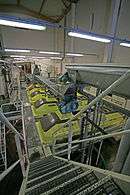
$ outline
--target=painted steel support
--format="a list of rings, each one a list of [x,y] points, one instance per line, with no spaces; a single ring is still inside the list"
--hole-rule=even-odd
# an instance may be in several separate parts
[[[126,160],[122,169],[121,174],[129,175],[130,177],[130,147],[129,150]],[[130,138],[130,135],[129,136]]]
[[[100,94],[85,107],[79,112],[69,120],[65,123],[62,125],[61,126],[55,133],[59,131],[60,129],[68,126],[69,124],[69,127],[72,121],[77,119],[84,114],[84,112],[90,109],[91,108],[98,102],[108,94],[113,92],[112,91],[126,80],[130,77],[130,72],[129,70],[125,73],[105,90]],[[123,132],[119,132],[111,134],[104,135],[102,136],[94,137],[86,139],[81,140],[71,141],[71,144],[86,142],[94,141],[97,140],[102,141],[100,140],[105,139],[109,137],[113,137],[112,136],[121,134],[121,136],[124,132],[123,130]],[[70,158],[71,150],[70,152],[71,147],[69,146],[70,144],[69,140],[68,143],[66,143],[60,144],[63,146],[68,145],[68,160],[70,160]],[[126,131],[125,132],[126,133],[130,133],[130,130]],[[71,129],[68,130],[71,132]]]
[[[69,123],[68,130],[68,160],[70,160],[71,156],[71,151],[72,143],[71,145],[72,141],[72,125],[73,124]]]
[[[4,43],[3,41],[2,30],[0,26],[0,50],[2,50],[3,52],[0,52],[0,56],[2,56],[4,53]]]
[[[74,120],[78,119],[78,117],[82,116],[84,112],[90,109],[91,108],[98,102],[103,98],[110,93],[112,93],[112,91],[126,80],[129,78],[130,78],[130,72],[129,70],[125,73],[117,80],[112,84],[105,90],[100,94],[85,107],[81,110],[69,120],[65,123],[58,129],[57,130],[55,133],[61,129],[62,128],[68,125],[70,125],[68,124]]]
[[[15,141],[18,154],[19,160],[20,158],[20,163],[23,176],[24,178],[26,174],[24,162],[24,154],[22,152],[21,144],[19,136],[16,134],[15,137]]]
[[[97,136],[85,139],[72,141],[71,144],[73,144],[84,143],[84,142],[88,143],[92,141],[95,142],[103,140],[109,138],[116,136],[121,136],[125,135],[130,134],[130,129],[122,131],[121,130],[118,132],[108,134],[104,135]],[[68,145],[68,143],[61,143],[63,144],[58,144],[55,146],[60,147]]]
[[[1,181],[7,176],[5,175],[9,175],[7,174],[10,173],[17,165],[18,163],[19,165],[20,159],[13,164],[6,170],[0,175],[0,181]]]
[[[71,14],[71,24],[72,28],[75,28],[76,12],[76,4],[74,3],[72,3]],[[74,39],[75,38],[71,37],[70,49],[70,53],[71,51],[73,54],[74,50]]]
[[[108,18],[110,18],[108,22],[108,30],[110,33],[114,38],[116,37],[117,29],[118,21],[121,7],[123,0],[114,0],[116,1],[111,1],[111,10],[112,16]],[[114,39],[113,39],[110,44],[106,45],[104,55],[104,59],[103,61],[108,63],[112,62],[112,57],[113,49],[115,41]]]
[[[67,33],[66,35],[66,29],[64,28],[63,31],[63,56],[61,62],[60,72],[62,75],[64,71],[63,68],[64,65],[63,64],[64,58],[65,60],[66,46],[66,37]],[[64,27],[67,27],[66,26],[66,24],[67,20],[65,15],[64,20]]]
[[[23,134],[24,140],[24,144],[26,155],[27,162],[29,162],[28,155],[27,142],[26,138],[26,134],[25,129],[26,129],[25,125],[24,112],[24,105],[22,101],[21,106],[22,120]]]
[[[118,151],[114,165],[113,170],[113,171],[121,173],[130,175],[130,134],[127,134],[123,136],[120,143]],[[130,129],[130,119],[129,117],[126,123],[124,130],[125,128],[125,130]]]
[[[76,3],[72,3],[71,13],[73,13],[71,15],[72,19],[71,24],[72,28],[75,28],[76,16]],[[73,53],[75,52],[75,48],[74,44],[75,38],[73,37],[71,37],[70,48],[70,52]],[[72,57],[71,62],[74,63],[74,57]]]
[[[51,80],[44,79],[40,76],[36,76],[35,74],[35,80],[39,81],[39,82],[43,83],[50,88],[50,91],[51,89],[54,93],[54,94],[59,96],[63,98],[65,96],[63,94],[57,91],[57,89],[55,89],[56,84],[50,81]]]
[[[0,119],[4,124],[5,122],[5,124],[8,128],[12,130],[12,132],[13,132],[18,135],[21,140],[23,140],[23,137],[21,135],[9,121],[5,116],[1,110],[0,111]]]

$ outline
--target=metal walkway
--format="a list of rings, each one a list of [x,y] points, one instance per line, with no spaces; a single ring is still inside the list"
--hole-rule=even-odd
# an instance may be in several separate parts
[[[122,195],[126,194],[123,191],[114,180],[111,176],[105,176],[102,178],[96,175],[94,171],[90,169],[86,170],[84,168],[74,164],[73,163],[57,157],[50,156],[46,158],[43,158],[30,164],[27,176],[26,181],[22,187],[19,195],[78,195]]]
[[[23,102],[23,118],[24,116],[23,120],[25,127],[26,134],[27,140],[28,151],[29,157],[29,159],[31,155],[36,152],[40,151],[40,153],[42,153],[41,144],[38,134],[35,124],[35,120],[32,113],[31,106],[31,105],[28,100],[27,95],[25,90],[26,86],[25,82],[22,82],[21,87],[22,88],[21,91],[21,98]]]

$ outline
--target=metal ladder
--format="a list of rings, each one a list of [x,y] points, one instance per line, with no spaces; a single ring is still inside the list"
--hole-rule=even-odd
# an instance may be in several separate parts
[[[1,173],[7,169],[7,165],[6,150],[6,141],[5,130],[5,126],[0,120],[0,173]]]
[[[93,170],[87,170],[85,171],[82,167],[72,164],[72,163],[57,157],[49,156],[50,157],[43,158],[30,164],[28,170],[25,187],[24,186],[19,195],[73,195],[82,195],[86,194],[107,195],[124,195],[124,193],[115,182],[112,177],[108,176],[101,179],[98,178],[95,174]]]

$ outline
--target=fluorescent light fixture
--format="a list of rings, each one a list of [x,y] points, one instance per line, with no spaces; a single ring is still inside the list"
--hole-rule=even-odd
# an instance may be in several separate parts
[[[6,52],[24,52],[22,53],[26,52],[24,53],[30,53],[30,50],[24,49],[6,49],[8,48],[4,49]]]
[[[59,57],[50,57],[51,59],[55,59],[60,60],[63,58]]]
[[[15,63],[17,63],[28,62],[24,60],[19,60],[17,61],[12,62]]]
[[[35,56],[31,57],[34,59],[46,59],[46,57],[38,56],[33,57]]]
[[[14,21],[2,19],[0,19],[0,25],[8,26],[22,28],[26,29],[39,30],[44,30],[47,28],[44,26],[40,25],[32,24],[21,22]]]
[[[16,55],[10,55],[10,57],[14,58],[18,58],[16,59],[21,58],[26,58],[39,59],[46,59],[46,57],[40,56],[31,56],[27,55],[29,56]]]
[[[68,53],[65,55],[70,56],[75,56],[80,57],[85,56],[83,54],[73,53]]]
[[[22,56],[14,55],[10,55],[10,57],[15,58],[25,58],[27,56]]]
[[[83,34],[75,32],[68,32],[68,35],[74,37],[86,39],[100,42],[109,43],[111,42],[111,40],[106,38],[99,37],[97,36],[87,34],[89,35],[85,34]]]
[[[39,51],[39,53],[45,54],[56,55],[60,55],[60,53],[58,52],[51,52],[43,51]]]
[[[18,57],[14,58],[14,60],[22,60],[20,59],[26,60],[22,58],[23,57],[19,58],[20,57],[16,58]]]
[[[124,42],[120,43],[120,45],[126,47],[130,47],[130,43],[129,43]]]

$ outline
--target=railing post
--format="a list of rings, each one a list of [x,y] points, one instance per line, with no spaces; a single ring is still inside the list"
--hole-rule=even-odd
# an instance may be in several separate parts
[[[70,160],[71,154],[71,149],[72,135],[72,123],[70,122],[68,126],[69,130],[68,128],[68,160]]]
[[[55,151],[56,139],[54,137],[52,147],[52,154],[55,155]]]
[[[0,108],[0,118],[1,120],[5,125],[7,127],[10,129],[12,129],[10,130],[19,136],[22,141],[23,139],[23,137],[21,135],[10,122],[5,116],[1,110]]]
[[[16,134],[15,137],[16,146],[18,154],[19,160],[20,158],[20,163],[23,176],[24,177],[25,177],[26,171],[25,170],[24,159],[24,155],[22,154],[22,150],[19,136]]]
[[[24,113],[24,105],[22,101],[21,102],[21,107],[22,121],[22,125],[23,133],[24,141],[23,139],[25,149],[27,162],[29,162],[28,156],[27,143],[25,130],[25,126]]]

